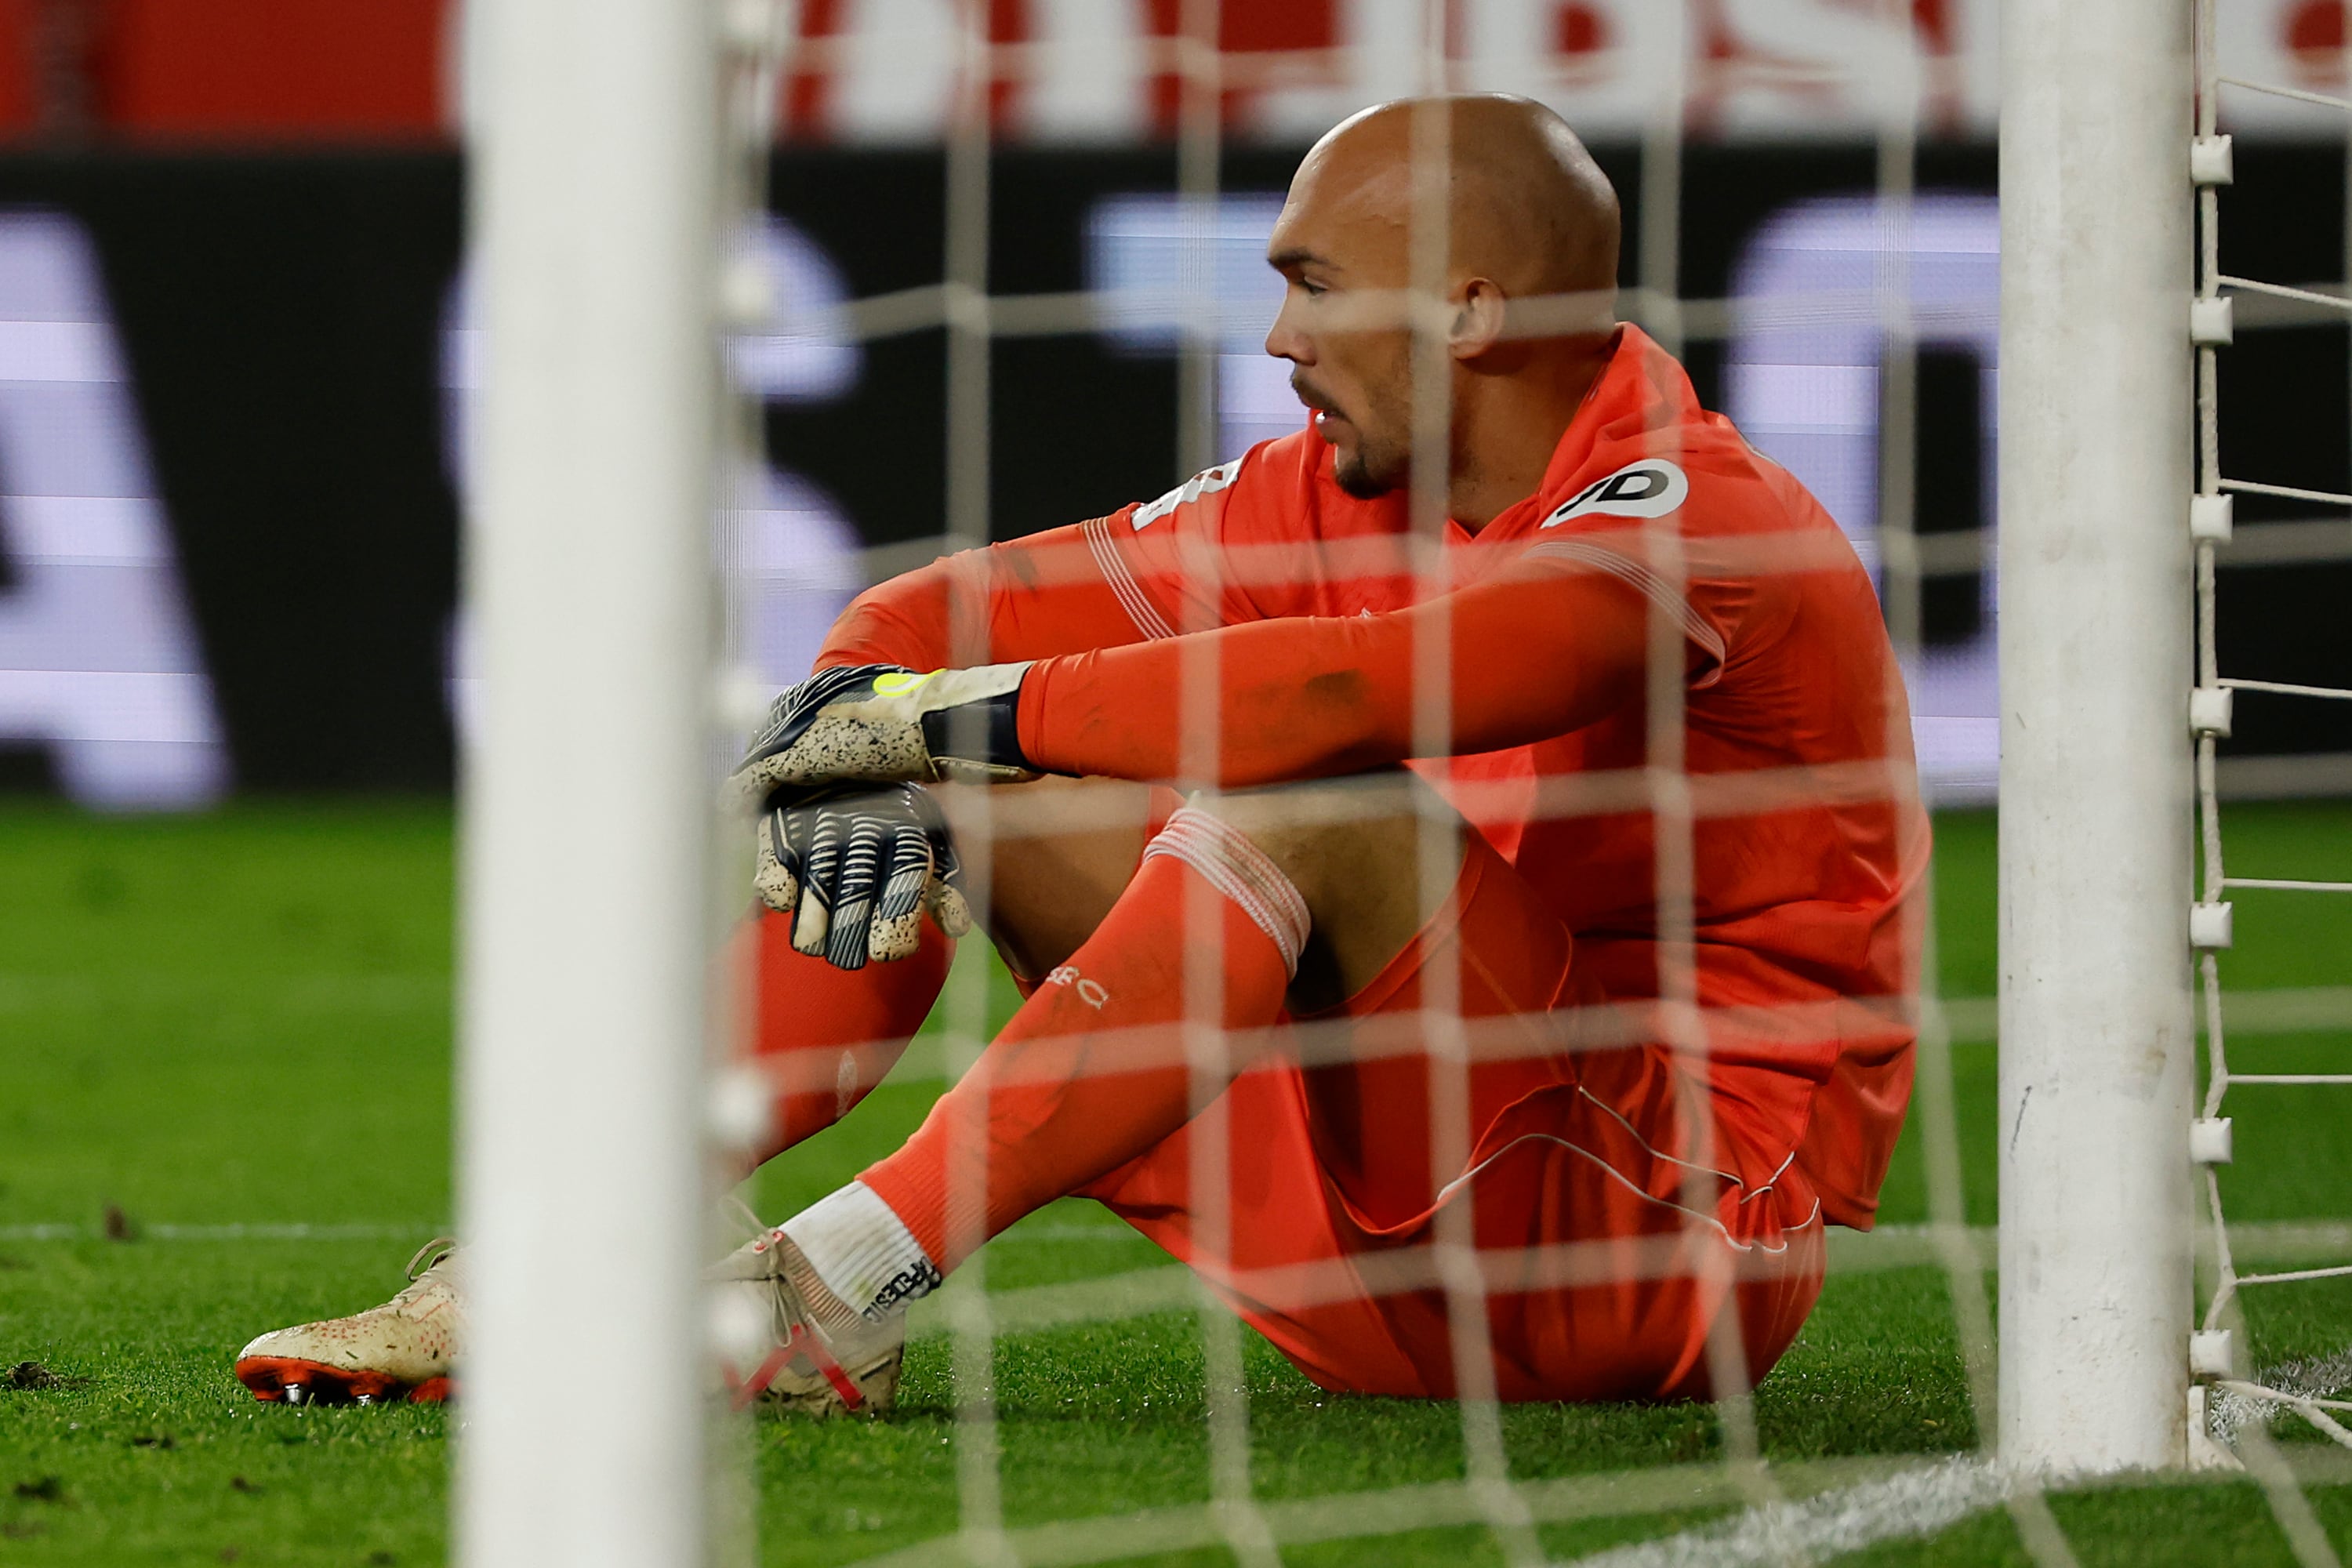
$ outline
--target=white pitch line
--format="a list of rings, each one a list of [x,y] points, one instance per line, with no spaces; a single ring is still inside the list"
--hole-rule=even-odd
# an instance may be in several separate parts
[[[407,1222],[184,1224],[133,1222],[138,1236],[155,1239],[202,1242],[250,1240],[335,1241],[420,1237],[450,1232],[448,1220]],[[2331,1220],[2253,1223],[2231,1227],[2232,1250],[2238,1263],[2333,1264],[2352,1257],[2352,1223]],[[1943,1266],[1944,1257],[1932,1226],[1888,1222],[1867,1233],[1832,1229],[1828,1236],[1828,1264],[1831,1276]],[[1037,1295],[1046,1319],[1065,1321],[1067,1305],[1045,1305],[1043,1298],[1074,1290],[1091,1292],[1109,1289],[1122,1300],[1155,1301],[1187,1272],[1179,1265],[1169,1264],[1011,1292],[1014,1296]],[[1122,1226],[1047,1223],[1012,1229],[1002,1240],[1046,1246],[1084,1244],[1150,1247],[1144,1237]],[[95,1223],[50,1222],[0,1225],[0,1242],[73,1241],[101,1238],[103,1232]],[[1966,1239],[1984,1268],[1993,1268],[1997,1232],[1991,1226],[1971,1226]]]
[[[242,1004],[300,1013],[393,1013],[445,1011],[451,1005],[455,984],[450,976],[425,973],[320,974],[246,974],[208,973],[56,975],[0,972],[0,1013],[92,1011],[114,1007],[179,1007],[231,994]]]
[[[2341,1397],[2352,1385],[2352,1346],[2326,1357],[2292,1360],[2263,1370],[2251,1381],[2275,1390],[2309,1398]],[[2210,1403],[2207,1426],[2211,1436],[2224,1444],[2234,1444],[2242,1431],[2250,1426],[2265,1429],[2288,1406],[2227,1389]]]
[[[131,1239],[206,1242],[247,1240],[302,1241],[382,1240],[427,1237],[446,1232],[449,1226],[433,1222],[320,1224],[234,1224],[192,1225],[133,1221]],[[0,1242],[103,1239],[105,1232],[98,1226],[76,1224],[27,1224],[0,1226]]]
[[[1983,1460],[1963,1455],[1924,1468],[1796,1501],[1769,1504],[1707,1526],[1574,1560],[1583,1568],[1739,1568],[1834,1558],[1884,1542],[1930,1537],[1968,1517],[2003,1505],[2021,1484],[2014,1475]]]

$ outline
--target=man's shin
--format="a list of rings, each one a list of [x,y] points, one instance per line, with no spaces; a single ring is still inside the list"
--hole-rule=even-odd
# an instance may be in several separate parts
[[[897,1215],[923,1253],[944,1272],[1024,1215],[1101,1176],[1167,1139],[1258,1049],[1279,1014],[1308,925],[1306,907],[1280,870],[1242,836],[1202,811],[1180,811],[1155,840],[1125,894],[1066,963],[1056,967],[906,1145],[859,1177]],[[1216,1029],[1223,1050],[1214,1065],[1197,1059],[1192,1044],[1199,1023]]]
[[[764,910],[740,930],[738,939],[747,952],[754,1004],[749,1058],[766,1075],[774,1094],[770,1139],[754,1152],[756,1164],[839,1121],[887,1075],[928,1016],[945,982],[955,944],[926,918],[918,951],[903,959],[845,971],[792,949],[789,917]]]

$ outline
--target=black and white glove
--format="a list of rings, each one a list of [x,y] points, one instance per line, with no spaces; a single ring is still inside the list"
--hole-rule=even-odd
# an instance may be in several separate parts
[[[755,883],[763,904],[792,916],[793,949],[847,971],[910,955],[919,945],[919,920],[926,909],[949,937],[962,936],[973,922],[961,886],[960,861],[942,814],[922,788],[902,784],[877,789],[853,785],[770,806],[760,824]]]
[[[1027,662],[919,673],[889,665],[843,666],[822,670],[777,696],[730,783],[746,806],[761,807],[779,788],[840,784],[956,781],[986,784],[1017,782],[1039,776],[1020,752],[1017,731],[1017,700]]]

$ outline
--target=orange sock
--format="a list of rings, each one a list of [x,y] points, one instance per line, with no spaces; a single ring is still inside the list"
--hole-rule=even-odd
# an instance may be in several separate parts
[[[1187,912],[1203,900],[1213,907],[1223,941],[1219,1020],[1225,1030],[1264,1030],[1277,1019],[1307,929],[1306,908],[1279,871],[1248,841],[1202,812],[1178,812],[1105,921],[1066,963],[1052,973],[904,1147],[857,1178],[883,1200],[943,1271],[1026,1214],[1093,1181],[1165,1140],[1193,1115],[1194,1077],[1186,1057],[1186,957],[1198,950]],[[1246,1042],[1224,1061],[1222,1081],[1246,1066]]]
[[[926,918],[918,952],[906,958],[845,972],[791,948],[789,917],[763,910],[741,934],[756,947],[756,1030],[751,1052],[776,1089],[772,1139],[755,1153],[761,1162],[840,1120],[887,1073],[928,1016],[944,984],[954,944]]]

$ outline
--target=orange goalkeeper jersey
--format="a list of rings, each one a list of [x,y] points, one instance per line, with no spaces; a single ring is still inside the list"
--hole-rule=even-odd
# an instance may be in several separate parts
[[[1235,786],[1412,764],[1533,884],[1575,934],[1580,1042],[1653,1041],[1697,1057],[1725,1113],[1752,1118],[1801,1161],[1836,1223],[1868,1225],[1909,1091],[1916,942],[1907,917],[1927,857],[1903,685],[1869,577],[1840,530],[1802,486],[1699,404],[1679,364],[1629,325],[1531,496],[1474,533],[1448,521],[1438,560],[1415,560],[1406,499],[1349,497],[1312,430],[1263,444],[1152,502],[968,557],[957,578],[870,596],[845,617],[824,662],[877,658],[922,666],[1039,656],[1020,699],[1023,748],[1050,772],[1150,779],[1212,776]],[[1626,604],[1657,607],[1679,643],[1683,722],[1656,760],[1646,697],[1594,689],[1591,672],[1649,630]],[[1662,908],[1671,927],[1684,880],[1655,851],[1682,840],[1687,820],[1690,980],[1660,975]],[[1186,728],[1181,680],[1217,680],[1216,731]],[[1448,671],[1446,703],[1415,700],[1415,666]],[[955,585],[970,590],[960,638],[949,632]],[[1696,1009],[1659,1005],[1680,992]]]

